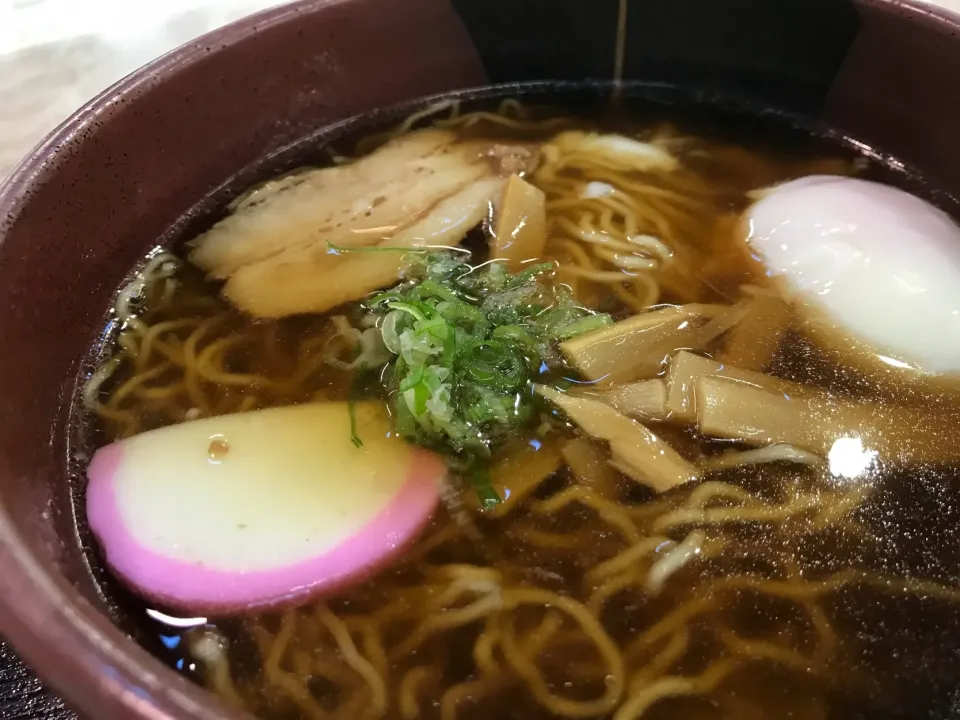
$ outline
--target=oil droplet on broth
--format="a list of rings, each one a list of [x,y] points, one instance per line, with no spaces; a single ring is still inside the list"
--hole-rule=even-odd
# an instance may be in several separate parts
[[[222,435],[214,435],[209,438],[210,440],[207,451],[208,462],[212,464],[220,464],[226,457],[230,450],[230,446],[226,438]]]

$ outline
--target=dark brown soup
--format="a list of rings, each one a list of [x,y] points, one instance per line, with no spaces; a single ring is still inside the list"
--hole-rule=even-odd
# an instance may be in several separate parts
[[[780,121],[711,120],[712,114],[631,108],[620,111],[538,110],[512,101],[468,113],[449,102],[386,134],[337,141],[328,156],[341,166],[423,131],[451,133],[450,150],[472,142],[494,184],[510,176],[539,192],[545,220],[534,259],[554,264],[539,282],[564,314],[561,331],[536,336],[542,370],[507,391],[488,377],[477,382],[494,389],[481,447],[444,444],[459,413],[457,386],[431,421],[399,434],[446,454],[453,470],[443,506],[403,554],[370,578],[322,600],[284,611],[182,619],[183,612],[148,610],[101,567],[95,543],[90,558],[122,621],[157,654],[232,704],[267,719],[679,718],[946,718],[960,715],[960,477],[950,445],[951,389],[892,385],[808,333],[803,314],[744,244],[741,217],[763,189],[813,173],[864,177],[921,187],[843,146]],[[152,257],[118,298],[97,370],[86,387],[90,447],[187,421],[290,404],[366,400],[395,409],[404,401],[403,372],[389,351],[374,368],[355,364],[363,328],[383,330],[388,314],[370,305],[369,288],[341,303],[268,269],[246,282],[228,260],[198,256],[200,243],[177,245]],[[302,189],[303,170],[237,200],[227,233],[259,243],[286,242],[291,232],[282,195]],[[502,207],[460,237],[470,254],[439,253],[447,261],[480,267],[493,254]],[[633,322],[647,328],[626,357],[612,364],[597,355],[591,334]],[[347,287],[349,272],[322,255],[286,250],[324,285]],[[925,425],[900,438],[894,424],[902,417],[938,417],[938,424],[916,452],[886,453],[887,446],[908,447]],[[328,246],[358,266],[403,254],[352,252],[343,228],[331,225]],[[521,397],[533,381],[549,387],[522,415],[496,416],[500,396]],[[773,430],[802,401],[817,429]],[[526,314],[508,323],[477,301],[490,323],[547,333]],[[728,403],[732,414],[706,427],[704,403]],[[751,399],[729,399],[728,374],[750,386]],[[877,447],[843,432],[856,424],[868,439],[876,423]],[[407,293],[433,271],[422,269],[400,287]],[[750,424],[769,441],[755,442],[736,428]],[[266,267],[268,254],[234,264]],[[529,211],[511,232],[536,225]],[[606,361],[616,377],[592,371]],[[483,492],[500,500],[481,510]],[[400,242],[395,229],[381,245]]]

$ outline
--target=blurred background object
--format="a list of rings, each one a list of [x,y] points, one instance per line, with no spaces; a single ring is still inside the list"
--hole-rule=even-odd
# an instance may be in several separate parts
[[[37,142],[86,101],[143,64],[212,29],[259,10],[284,3],[279,0],[154,0],[135,2],[128,0],[0,0],[0,179]],[[941,5],[960,12],[960,0],[926,0],[932,5]]]
[[[85,102],[139,66],[208,31],[248,14],[281,3],[277,0],[166,0],[143,2],[124,0],[0,0],[0,177],[4,176],[23,155],[46,134]]]

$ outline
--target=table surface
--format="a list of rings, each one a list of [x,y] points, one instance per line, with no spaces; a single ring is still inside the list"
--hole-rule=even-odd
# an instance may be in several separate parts
[[[149,60],[201,34],[251,12],[282,3],[277,0],[164,0],[160,2],[131,2],[123,0],[0,0],[0,178],[42,137],[88,99]],[[10,648],[0,641],[0,720],[76,720],[76,716],[60,699],[45,690],[37,679],[17,660]],[[933,0],[928,4],[947,7],[960,12],[960,0]]]

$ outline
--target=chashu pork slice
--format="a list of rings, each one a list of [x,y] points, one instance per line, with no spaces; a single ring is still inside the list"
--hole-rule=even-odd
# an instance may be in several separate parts
[[[242,267],[225,283],[224,296],[236,306],[256,316],[274,318],[306,312],[322,312],[347,302],[360,299],[378,289],[390,286],[398,282],[403,252],[366,252],[331,254],[325,243],[302,248],[286,251],[260,262]],[[441,201],[422,218],[382,242],[390,247],[456,246],[468,231],[482,222],[489,211],[489,206],[505,182],[497,176],[476,181]]]
[[[456,245],[470,229],[483,220],[504,185],[497,156],[483,141],[459,141],[455,133],[428,128],[399,137],[373,153],[347,165],[300,172],[263,185],[234,204],[232,213],[191,243],[190,260],[214,278],[225,280],[224,295],[241,310],[258,317],[273,317],[312,312],[322,312],[398,281],[402,252],[349,252],[361,248]]]

